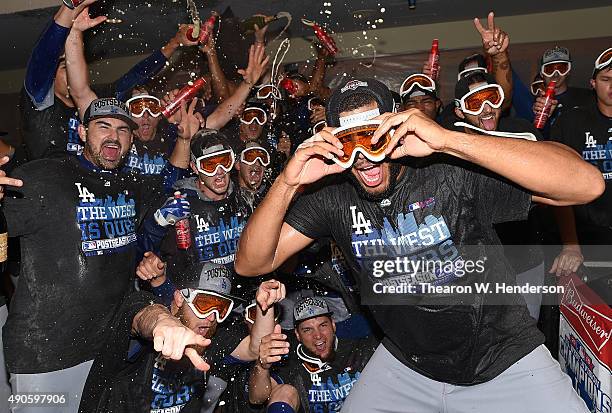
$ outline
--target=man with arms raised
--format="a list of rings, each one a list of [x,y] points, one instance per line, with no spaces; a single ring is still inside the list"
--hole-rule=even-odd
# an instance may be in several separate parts
[[[554,143],[494,138],[445,130],[416,109],[391,115],[392,99],[387,88],[375,79],[349,80],[331,95],[326,119],[329,126],[350,125],[383,114],[383,122],[370,140],[360,140],[357,133],[342,143],[327,129],[317,134],[299,148],[250,219],[241,236],[235,263],[236,272],[249,277],[274,270],[292,255],[320,237],[331,236],[339,246],[359,281],[361,294],[385,336],[342,408],[346,412],[438,412],[443,404],[450,410],[514,412],[530,409],[541,412],[585,411],[584,405],[543,345],[543,339],[520,296],[513,294],[504,295],[505,305],[486,305],[488,298],[483,294],[466,297],[467,305],[389,305],[394,297],[375,295],[372,266],[384,259],[423,257],[451,261],[468,244],[485,247],[499,244],[492,228],[493,223],[525,218],[532,200],[553,205],[583,204],[597,198],[605,188],[599,172],[566,146]],[[477,280],[491,283],[511,281],[512,275],[499,248],[487,248],[488,264]],[[419,160],[437,152],[467,160],[506,179],[496,179],[464,168],[435,162],[435,158]],[[302,194],[291,205],[300,188],[343,171],[343,167],[325,161],[334,160],[350,167],[343,178]],[[432,281],[452,285],[458,282],[458,272],[452,272]],[[355,154],[350,143],[357,142],[380,156]],[[435,303],[438,297],[401,297],[403,301],[418,302],[419,298]],[[391,137],[386,133],[395,127]]]

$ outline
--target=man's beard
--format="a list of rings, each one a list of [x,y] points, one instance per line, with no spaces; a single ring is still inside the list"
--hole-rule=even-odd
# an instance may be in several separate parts
[[[107,170],[113,170],[121,167],[124,163],[127,157],[128,152],[122,154],[116,162],[116,164],[112,164],[108,165],[109,161],[105,160],[102,156],[102,149],[103,145],[110,142],[103,142],[100,147],[100,149],[96,154],[93,148],[87,140],[85,143],[84,152],[88,154],[91,159],[92,163],[99,168]],[[119,142],[111,142],[118,144],[121,151],[122,147]]]
[[[397,179],[401,170],[401,165],[394,162],[389,164],[389,185],[385,190],[379,193],[371,193],[366,190],[358,179],[350,170],[345,171],[348,176],[350,181],[357,191],[359,197],[368,201],[377,202],[390,197],[396,187]]]

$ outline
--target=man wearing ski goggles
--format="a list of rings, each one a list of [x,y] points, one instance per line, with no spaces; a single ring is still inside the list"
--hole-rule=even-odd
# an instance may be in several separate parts
[[[270,164],[271,160],[269,152],[260,144],[256,141],[250,141],[245,144],[245,148],[240,152],[240,160],[236,167],[238,171],[239,180],[239,184],[241,188],[254,194],[257,194],[262,186],[266,169]]]
[[[263,133],[264,127],[268,121],[268,117],[266,112],[261,106],[248,105],[241,114],[240,120],[239,135],[241,141],[245,142],[259,139]]]
[[[471,124],[488,131],[492,131],[496,129],[501,113],[501,109],[504,99],[504,93],[502,87],[496,83],[493,77],[487,74],[480,72],[473,72],[472,74],[465,77],[458,82],[456,87],[455,112],[460,119],[466,119]]]
[[[227,197],[230,184],[230,173],[235,163],[235,156],[233,151],[227,143],[227,138],[219,132],[211,130],[204,129],[195,134],[191,144],[191,167],[194,173],[197,174],[196,184],[199,190],[210,200],[220,200]]]
[[[161,114],[163,103],[156,97],[151,95],[144,88],[134,90],[134,96],[127,100],[126,104],[132,118],[139,126],[138,130],[134,132],[135,137],[142,142],[148,142],[154,140],[157,133],[159,123],[162,119]]]
[[[431,119],[435,120],[440,109],[442,102],[437,97],[435,81],[425,74],[414,74],[407,77],[400,88],[400,94],[402,105],[402,110],[414,108],[419,109]]]
[[[556,89],[558,89],[564,85],[571,70],[571,59],[569,51],[566,47],[557,47],[547,50],[543,55],[540,62],[540,73],[545,81],[546,85],[552,80],[555,80],[556,84]]]

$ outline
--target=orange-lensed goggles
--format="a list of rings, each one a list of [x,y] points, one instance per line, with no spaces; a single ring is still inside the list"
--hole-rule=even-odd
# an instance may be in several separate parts
[[[436,88],[435,81],[427,75],[421,74],[414,74],[407,77],[401,85],[399,94],[402,98],[405,96],[410,94],[415,88],[419,88],[424,91],[435,92]]]
[[[560,76],[564,76],[568,74],[571,69],[571,62],[565,61],[554,61],[541,65],[541,74],[548,77],[552,77],[556,73]]]
[[[260,87],[257,91],[256,95],[257,99],[264,99],[273,98],[277,100],[281,100],[282,96],[280,91],[275,85],[269,84],[268,85],[264,85]]]
[[[372,120],[370,121],[365,121],[357,125],[351,125],[338,128],[332,132],[339,140],[343,146],[343,156],[332,158],[336,163],[344,168],[350,168],[354,162],[360,152],[372,162],[381,162],[385,157],[385,150],[392,137],[387,133],[383,136],[373,145],[371,141],[373,135],[382,122],[379,120]]]
[[[595,70],[600,70],[606,66],[612,63],[612,48],[609,48],[600,54],[598,58],[596,59],[595,64]]]
[[[458,81],[470,74],[474,72],[477,72],[488,73],[488,72],[487,68],[483,67],[476,66],[476,67],[467,68],[462,71],[458,73]]]
[[[139,118],[143,116],[145,112],[149,112],[149,115],[153,117],[157,117],[161,115],[162,111],[161,101],[156,97],[149,95],[140,95],[131,98],[127,100],[126,104],[132,117]]]
[[[503,90],[501,86],[496,84],[485,84],[472,90],[460,99],[455,101],[457,106],[459,106],[463,112],[472,115],[477,115],[481,113],[486,103],[488,103],[492,108],[496,109],[500,108],[505,98]]]
[[[321,120],[314,125],[312,126],[311,131],[312,135],[314,135],[317,133],[318,133],[326,127],[326,122],[325,120]]]
[[[245,308],[244,313],[245,320],[251,324],[254,324],[256,319],[257,311],[256,309],[257,303],[252,303]],[[281,308],[278,304],[274,304],[274,319],[276,324],[280,318],[281,314]]]
[[[227,149],[198,157],[196,159],[192,154],[192,158],[197,170],[205,176],[212,177],[216,175],[218,168],[220,168],[227,173],[229,173],[233,167],[235,162],[235,157],[233,152],[231,149]]]
[[[543,80],[539,79],[531,83],[530,87],[532,95],[536,96],[540,94],[544,94],[546,88]]]
[[[231,299],[213,291],[194,289],[182,289],[181,292],[189,306],[197,317],[203,319],[208,317],[212,314],[215,315],[217,322],[222,323],[230,315],[234,305],[234,301]]]
[[[240,155],[240,162],[244,163],[248,165],[253,165],[258,159],[264,167],[268,166],[270,163],[270,156],[268,152],[265,148],[261,147],[257,147],[253,146],[255,147],[250,147],[243,150]]]
[[[244,109],[244,110],[241,116],[241,123],[249,125],[253,123],[253,122],[257,122],[262,127],[267,121],[267,116],[266,112],[262,109],[258,107],[248,107]]]

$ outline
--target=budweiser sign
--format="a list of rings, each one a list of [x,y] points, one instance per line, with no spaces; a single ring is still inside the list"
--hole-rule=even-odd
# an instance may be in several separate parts
[[[569,319],[574,328],[578,328],[582,327],[584,333],[583,337],[589,346],[593,345],[593,349],[600,353],[612,335],[612,319],[598,311],[591,305],[585,303],[585,299],[577,289],[573,279],[570,279],[565,288],[565,292],[561,301],[562,311]]]

